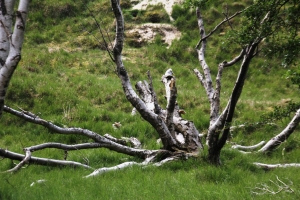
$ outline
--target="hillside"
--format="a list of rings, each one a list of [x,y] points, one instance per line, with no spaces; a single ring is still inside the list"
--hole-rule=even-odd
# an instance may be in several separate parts
[[[299,88],[291,83],[286,74],[288,69],[298,69],[298,66],[283,67],[281,59],[269,59],[259,54],[251,64],[244,88],[236,110],[233,125],[247,125],[231,133],[231,141],[225,148],[221,158],[223,163],[222,167],[213,167],[206,162],[207,148],[199,158],[167,164],[161,167],[133,167],[125,170],[108,173],[91,179],[81,178],[90,172],[84,169],[60,168],[30,165],[14,174],[1,174],[0,183],[0,199],[193,199],[269,199],[269,195],[255,196],[252,192],[258,184],[267,184],[275,190],[278,188],[269,181],[275,181],[277,176],[292,187],[293,192],[289,193],[284,191],[271,197],[275,199],[298,199],[300,195],[299,191],[300,177],[294,176],[298,169],[276,169],[268,172],[251,165],[253,162],[280,163],[300,162],[299,149],[300,144],[299,129],[282,145],[273,154],[267,155],[254,154],[250,155],[243,155],[231,149],[231,144],[253,145],[263,140],[268,140],[282,130],[293,116],[293,111],[274,121],[277,126],[256,126],[263,118],[291,104],[300,102]],[[131,116],[132,106],[125,98],[120,81],[115,72],[115,67],[106,50],[98,25],[100,25],[110,46],[115,34],[115,24],[109,1],[101,0],[75,2],[71,0],[55,0],[51,1],[33,0],[31,4],[21,60],[10,84],[6,99],[6,105],[16,109],[20,108],[31,112],[58,125],[66,127],[79,127],[91,130],[103,135],[108,133],[116,137],[137,137],[146,149],[160,149],[162,144],[157,143],[158,136],[155,130],[139,116]],[[167,69],[172,68],[176,78],[178,93],[178,103],[186,112],[184,118],[192,120],[201,133],[206,133],[209,122],[209,104],[204,90],[192,70],[200,67],[195,47],[199,40],[199,32],[194,10],[180,5],[175,6],[170,17],[161,4],[148,6],[146,10],[131,9],[137,4],[128,0],[121,0],[124,15],[126,34],[123,55],[124,64],[130,76],[132,84],[147,79],[147,70],[151,72],[154,88],[161,105],[166,106],[165,91],[161,78]],[[0,147],[21,153],[24,147],[49,142],[63,142],[68,144],[92,142],[81,136],[55,134],[40,126],[28,123],[5,112],[0,121]],[[229,45],[224,33],[231,28],[224,26],[208,39],[206,58],[213,75],[216,76],[218,64],[225,60],[230,60],[239,53],[234,45]],[[140,160],[104,149],[68,152],[68,159],[88,164],[96,168],[113,166],[126,161],[138,161]],[[203,12],[207,33],[225,17],[222,13],[225,5],[216,2],[209,5]],[[238,65],[224,69],[221,107],[225,107],[238,73]],[[45,156],[55,159],[63,159],[64,151],[47,149],[34,153],[34,156]],[[240,2],[228,1],[228,10],[233,13],[248,6],[252,1],[244,0]],[[14,163],[6,158],[0,161],[0,172],[14,167]],[[142,38],[153,26],[155,36],[151,40]],[[177,38],[167,45],[165,35],[173,33]],[[46,182],[29,187],[31,183],[45,178]],[[111,126],[115,122],[120,122],[122,127],[116,130]],[[234,28],[239,28],[239,20],[233,22]],[[163,28],[156,25],[163,24]]]

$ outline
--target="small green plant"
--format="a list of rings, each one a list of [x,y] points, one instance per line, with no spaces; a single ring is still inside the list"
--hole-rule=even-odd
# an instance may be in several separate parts
[[[300,108],[300,104],[298,101],[298,103],[290,101],[286,104],[288,105],[279,106],[275,106],[273,111],[269,113],[265,114],[264,113],[261,117],[261,122],[266,123],[270,123],[281,120],[281,121],[285,119],[286,118],[290,118],[291,114],[298,110]]]

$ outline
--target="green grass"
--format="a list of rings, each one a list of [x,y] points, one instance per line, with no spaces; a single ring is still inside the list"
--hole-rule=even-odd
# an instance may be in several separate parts
[[[162,146],[156,143],[158,136],[154,129],[139,116],[130,116],[132,106],[126,100],[119,80],[114,71],[114,66],[103,47],[103,42],[99,42],[94,37],[101,38],[90,13],[83,5],[87,5],[112,39],[114,35],[114,28],[112,14],[109,1],[87,1],[74,2],[70,0],[45,2],[46,1],[32,1],[24,46],[22,50],[22,59],[11,81],[5,103],[14,108],[21,108],[37,114],[41,117],[60,125],[86,128],[103,135],[107,133],[117,137],[138,137],[145,148],[158,149]],[[294,134],[271,155],[243,155],[231,149],[227,144],[221,154],[222,167],[213,167],[206,162],[207,147],[199,158],[167,164],[161,167],[134,167],[88,179],[82,177],[92,172],[84,169],[58,168],[31,165],[14,174],[0,174],[0,199],[222,199],[299,199],[300,195],[298,190],[300,182],[297,169],[279,169],[267,171],[253,167],[252,162],[278,163],[299,162],[299,127]],[[163,85],[160,81],[162,75],[168,68],[172,68],[175,74],[178,88],[178,103],[186,112],[185,118],[194,122],[199,131],[206,132],[209,124],[209,105],[205,92],[193,73],[194,68],[200,68],[194,48],[198,41],[198,30],[194,11],[177,6],[172,15],[175,21],[171,22],[182,32],[181,40],[175,41],[168,50],[158,37],[154,43],[134,48],[126,40],[123,53],[125,66],[131,78],[132,84],[140,80],[147,79],[146,72],[150,70],[157,95],[162,106],[166,105]],[[299,89],[283,76],[287,71],[281,67],[278,59],[269,60],[259,55],[251,64],[243,92],[236,109],[233,125],[252,124],[261,121],[260,116],[273,111],[275,106],[285,106],[281,99],[289,99],[299,103]],[[0,147],[21,153],[24,147],[47,142],[60,142],[71,144],[91,141],[83,137],[55,134],[42,127],[28,123],[4,112],[0,125]],[[132,160],[140,162],[141,160],[103,149],[69,152],[68,159],[80,162],[88,162],[93,168],[108,167]],[[288,117],[276,122],[277,126],[248,126],[233,132],[231,141],[248,146],[270,138],[281,131],[289,121]],[[238,54],[237,48],[227,48],[226,37],[218,34],[227,30],[225,27],[208,40],[207,59],[214,77],[217,71],[218,63],[230,59]],[[271,184],[270,180],[276,181],[276,176],[287,183],[292,180],[294,193],[282,192],[276,195],[254,195],[250,192],[260,183]],[[221,107],[225,107],[237,75],[238,67],[224,68],[223,77]],[[125,11],[126,27],[150,21],[151,14],[156,17],[157,7],[151,7],[146,11],[137,13],[127,7]],[[223,18],[222,5],[211,3],[214,8],[209,8],[203,12],[207,33]],[[49,149],[33,153],[33,155],[59,159],[63,159],[64,151]],[[12,161],[5,159],[0,161],[0,172],[14,167]],[[249,4],[249,0],[232,4],[232,12]],[[121,122],[122,128],[116,131],[112,128],[113,122]],[[46,179],[45,183],[29,187],[31,183],[40,179]],[[161,20],[170,24],[163,11]],[[233,25],[238,25],[238,21],[234,21]],[[123,1],[124,6],[129,2]]]

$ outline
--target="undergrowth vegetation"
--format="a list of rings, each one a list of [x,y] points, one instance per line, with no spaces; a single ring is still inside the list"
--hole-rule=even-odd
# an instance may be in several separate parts
[[[251,64],[250,69],[243,92],[237,107],[233,125],[246,125],[231,132],[231,138],[221,157],[223,164],[220,168],[209,165],[205,160],[206,148],[199,158],[167,164],[161,167],[133,167],[120,172],[113,172],[89,179],[82,178],[91,171],[80,169],[44,167],[31,165],[15,174],[0,174],[0,199],[270,199],[300,199],[300,178],[297,169],[279,169],[267,171],[253,167],[252,162],[280,163],[300,162],[299,149],[300,144],[299,129],[271,155],[250,154],[245,156],[230,148],[231,144],[253,145],[263,140],[268,140],[282,130],[294,114],[295,106],[299,108],[299,87],[286,77],[287,69],[282,67],[280,59],[270,59],[260,54]],[[30,111],[45,119],[62,126],[87,128],[102,135],[109,133],[114,136],[138,137],[145,148],[158,149],[162,146],[156,142],[158,136],[153,128],[139,116],[130,116],[132,107],[126,99],[121,86],[98,29],[98,22],[104,31],[110,46],[115,34],[113,18],[109,1],[103,0],[91,1],[55,0],[51,1],[33,0],[31,3],[25,41],[22,51],[22,59],[11,81],[6,100],[8,106]],[[161,5],[148,7],[146,11],[132,10],[128,0],[122,1],[127,30],[140,23],[171,23],[181,31],[181,39],[174,41],[168,50],[159,37],[152,44],[145,44],[138,48],[131,47],[127,41],[124,48],[124,63],[133,83],[147,78],[146,73],[149,70],[153,79],[153,84],[161,105],[166,106],[164,96],[165,90],[159,79],[168,68],[172,68],[176,78],[178,90],[178,105],[186,111],[185,118],[194,122],[199,131],[205,133],[209,123],[209,105],[205,92],[192,71],[195,68],[200,68],[194,48],[200,39],[194,10],[178,5],[173,6],[172,22]],[[4,112],[0,125],[0,147],[22,153],[22,148],[46,142],[63,142],[69,144],[88,141],[81,136],[59,135],[51,132],[42,127],[28,123]],[[234,44],[229,44],[225,33],[231,28],[223,25],[208,42],[206,59],[215,75],[218,64],[224,60],[229,60],[238,54]],[[89,164],[96,168],[111,166],[136,159],[103,149],[69,152],[69,159]],[[207,32],[223,19],[224,4],[211,3],[203,12]],[[260,184],[266,184],[277,190],[270,180],[276,181],[276,176],[293,188],[294,192],[288,193],[283,191],[275,195],[254,195],[254,189]],[[223,71],[222,106],[225,107],[237,75],[238,67],[231,67]],[[56,159],[63,159],[64,151],[48,149],[40,152],[34,152],[32,156],[43,156]],[[233,13],[248,6],[250,2],[245,0],[240,2],[229,1],[227,9]],[[14,167],[13,161],[5,159],[0,161],[0,172]],[[115,122],[120,122],[123,126],[116,131],[111,125]],[[45,179],[44,183],[31,185],[34,181]],[[237,29],[240,21],[234,20],[232,26]],[[298,66],[290,66],[294,71]]]

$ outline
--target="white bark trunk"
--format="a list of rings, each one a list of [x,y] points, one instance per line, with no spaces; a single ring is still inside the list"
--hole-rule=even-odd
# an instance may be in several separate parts
[[[23,43],[25,27],[29,4],[29,0],[20,0],[18,10],[16,13],[16,18],[14,30],[11,36],[11,31],[12,23],[11,14],[14,2],[14,1],[8,2],[10,1],[2,1],[1,6],[0,18],[2,22],[0,26],[1,34],[4,40],[3,46],[1,44],[1,51],[5,52],[1,56],[1,63],[2,67],[0,69],[0,115],[1,117],[4,105],[4,101],[6,93],[9,83],[14,71],[16,68],[21,58],[21,51]],[[6,55],[8,57],[5,59]]]
[[[10,45],[9,37],[12,35],[13,12],[13,8],[15,3],[15,0],[2,0],[0,4],[0,30],[0,69],[4,66],[9,53]]]

